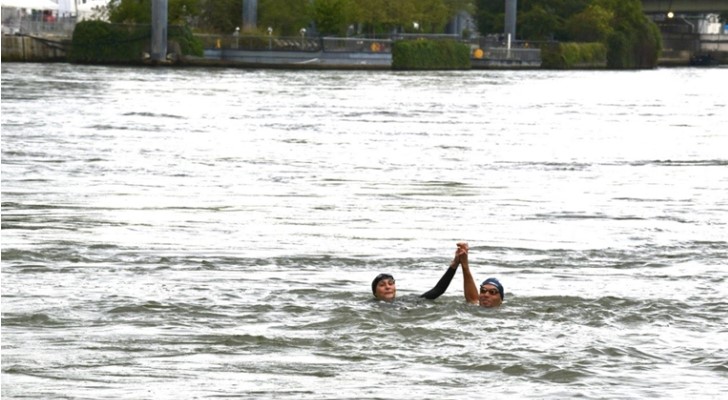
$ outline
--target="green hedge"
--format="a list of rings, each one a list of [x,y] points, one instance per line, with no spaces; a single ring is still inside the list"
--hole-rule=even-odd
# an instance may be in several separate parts
[[[100,21],[82,21],[76,25],[73,33],[72,46],[69,56],[69,61],[76,63],[142,63],[142,54],[148,46],[151,35],[151,26],[136,26],[114,25]]]
[[[70,62],[77,63],[139,64],[143,63],[143,53],[150,53],[151,25],[126,25],[112,24],[101,21],[82,21],[76,25],[73,35],[71,50],[68,57]],[[202,56],[203,52],[202,43],[194,37],[189,27],[171,26],[168,29],[168,41],[173,40],[179,44],[182,55],[191,55]]]
[[[457,42],[453,40],[436,40],[419,39],[415,40],[401,40],[393,42],[392,53],[392,69],[399,70],[462,70],[471,68],[470,51],[469,47],[465,44]]]
[[[547,45],[541,48],[542,68],[551,69],[592,68],[602,68],[607,66],[607,47],[602,43],[561,43],[554,45]]]

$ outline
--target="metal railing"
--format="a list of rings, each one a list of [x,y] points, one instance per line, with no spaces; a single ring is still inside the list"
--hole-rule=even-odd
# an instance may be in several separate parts
[[[61,36],[71,38],[76,24],[76,21],[72,19],[63,19],[51,22],[39,21],[23,19],[19,21],[18,28],[14,33],[32,36]]]
[[[301,37],[282,37],[237,35],[233,34],[229,35],[199,34],[194,35],[201,40],[205,49],[227,49],[251,51],[307,51],[314,52],[322,50],[321,40],[317,39]]]
[[[354,38],[323,37],[322,41],[324,51],[329,52],[342,52],[365,53],[391,53],[392,41],[391,39],[376,39]]]
[[[541,59],[541,51],[537,48],[511,48],[511,49],[499,47],[490,47],[482,49],[483,52],[482,59],[505,60],[517,60],[525,62],[539,62]]]
[[[228,49],[248,51],[302,51],[315,52],[319,51],[330,52],[382,53],[391,53],[392,39],[343,38],[331,37],[316,38],[257,36],[216,35],[199,34],[195,36],[202,40],[204,49]]]

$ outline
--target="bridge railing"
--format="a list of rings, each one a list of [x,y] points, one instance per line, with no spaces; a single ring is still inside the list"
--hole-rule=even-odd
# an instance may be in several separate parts
[[[311,51],[313,52],[321,50],[321,41],[317,39],[297,37],[278,37],[255,35],[227,35],[205,34],[197,34],[194,36],[202,40],[204,49],[227,49],[251,51]]]
[[[274,37],[259,35],[212,35],[199,34],[195,36],[203,41],[203,48],[211,50],[272,51],[272,52],[293,51],[345,53],[372,53],[391,54],[393,42],[397,40],[414,40],[433,35],[397,35],[390,38],[327,37],[319,38],[284,37]],[[509,49],[506,42],[494,37],[462,40],[456,35],[435,35],[439,39],[450,39],[454,38],[468,45],[471,49],[473,58],[482,59],[507,60],[534,63],[540,62],[541,58],[539,43],[524,41],[512,41]]]
[[[365,53],[391,53],[392,41],[391,39],[377,39],[355,38],[324,37],[322,40],[323,50],[327,52],[342,52]]]
[[[10,19],[12,20],[3,21],[2,34],[18,34],[32,36],[60,36],[68,38],[72,37],[73,32],[75,28],[76,23],[75,19],[60,19],[53,21],[46,21],[27,19]]]

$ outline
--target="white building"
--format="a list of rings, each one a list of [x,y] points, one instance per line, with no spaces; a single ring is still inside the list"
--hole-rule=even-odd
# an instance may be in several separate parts
[[[78,21],[89,19],[99,19],[106,20],[106,14],[105,10],[108,0],[56,0],[58,3],[60,16],[67,15],[77,16]]]

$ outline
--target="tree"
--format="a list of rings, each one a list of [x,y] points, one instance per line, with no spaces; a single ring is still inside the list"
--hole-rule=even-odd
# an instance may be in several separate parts
[[[350,23],[352,22],[353,11],[349,0],[315,0],[311,3],[310,13],[315,24],[316,28],[321,35],[333,35],[344,36]]]
[[[235,31],[236,28],[242,25],[242,0],[202,0],[200,6],[200,11],[197,23],[197,28],[208,33],[218,33],[229,34]]]
[[[112,23],[140,23],[149,24],[151,21],[151,0],[132,1],[128,0],[110,0],[107,6],[108,10],[109,20]]]
[[[525,12],[519,13],[517,25],[517,37],[524,40],[553,40],[558,36],[557,31],[561,30],[564,24],[563,19],[557,13],[547,9],[541,5],[537,5]]]
[[[439,33],[443,32],[445,26],[452,16],[443,0],[419,0],[413,4],[414,8],[414,13],[410,19],[417,21],[420,27],[420,31],[428,33]]]
[[[110,0],[107,6],[109,22],[114,23],[139,24],[150,24],[151,20],[152,0]],[[199,4],[200,0],[168,0],[168,23],[173,24],[186,25],[188,19],[199,13]]]
[[[607,38],[607,66],[611,68],[655,68],[662,45],[659,29],[654,22],[648,19],[643,13],[641,0],[597,0],[597,4],[610,9],[615,13],[612,25],[613,31]]]
[[[275,32],[282,36],[298,36],[300,28],[309,27],[311,20],[309,6],[309,0],[260,0],[258,6],[258,26],[263,27],[272,27]]]
[[[503,0],[496,1],[492,0],[476,0],[474,16],[479,32],[484,35],[495,33],[504,33],[504,28],[505,8]]]
[[[389,34],[392,30],[401,25],[400,21],[397,20],[389,8],[391,0],[352,0],[352,4],[354,8],[354,14],[367,32],[372,36],[384,34]],[[413,22],[411,20],[409,24]]]
[[[614,18],[614,12],[596,4],[592,4],[582,11],[573,15],[566,20],[566,31],[570,39],[579,42],[600,42],[605,43],[610,34],[614,31],[612,26]]]

